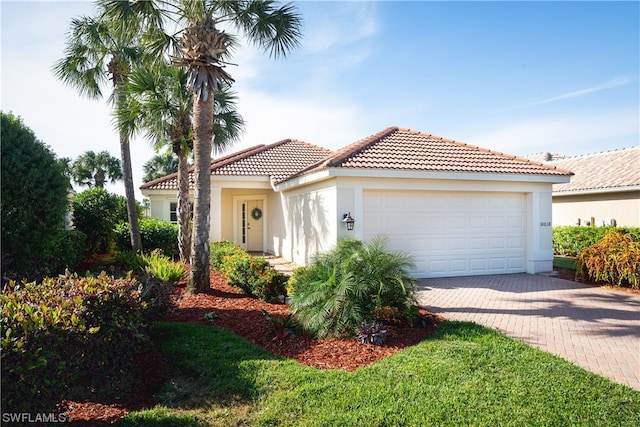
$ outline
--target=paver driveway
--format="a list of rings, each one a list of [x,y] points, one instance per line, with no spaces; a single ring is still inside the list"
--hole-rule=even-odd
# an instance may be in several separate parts
[[[640,295],[619,291],[609,290],[541,275],[515,274],[433,279],[421,279],[418,295],[420,305],[451,320],[471,321],[500,331],[507,335],[573,362],[585,369],[640,390]]]

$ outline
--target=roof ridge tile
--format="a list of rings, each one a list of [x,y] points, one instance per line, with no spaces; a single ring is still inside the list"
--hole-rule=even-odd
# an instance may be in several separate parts
[[[392,133],[397,132],[399,128],[396,126],[391,126],[377,133],[371,135],[355,142],[335,152],[334,155],[325,160],[324,166],[331,167],[339,166],[343,161],[363,150],[369,146],[379,141]]]

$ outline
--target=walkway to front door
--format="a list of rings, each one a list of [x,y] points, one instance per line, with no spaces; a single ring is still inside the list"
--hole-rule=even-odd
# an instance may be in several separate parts
[[[453,278],[421,279],[418,296],[420,305],[451,320],[471,321],[500,331],[512,337],[573,362],[585,369],[640,390],[640,295],[616,290],[610,290],[540,275],[515,274]]]

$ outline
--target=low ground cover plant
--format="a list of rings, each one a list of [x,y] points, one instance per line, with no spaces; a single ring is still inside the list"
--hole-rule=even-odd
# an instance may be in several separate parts
[[[413,264],[409,255],[402,253],[392,253],[387,250],[387,238],[379,237],[366,244],[356,240],[342,240],[330,251],[317,255],[308,266],[295,275],[295,291],[291,296],[290,303],[297,320],[304,329],[314,336],[321,338],[337,336],[354,336],[359,328],[364,324],[370,323],[382,315],[388,316],[390,310],[394,317],[413,323],[418,313],[415,295],[416,288],[415,281],[408,273]]]
[[[640,240],[635,240],[631,234],[626,234],[616,231],[611,231],[597,243],[582,250],[576,260],[576,279],[581,280],[588,280],[607,283],[617,286],[625,286],[640,290]]]
[[[69,274],[55,278],[45,278],[42,282],[22,283],[11,282],[0,293],[2,338],[2,407],[4,412],[49,412],[74,390],[98,388],[102,391],[114,390],[114,385],[127,378],[126,372],[132,367],[134,354],[148,342],[147,333],[152,311],[157,308],[152,300],[146,299],[144,287],[131,278],[116,279],[103,273],[97,277],[81,277]]]
[[[144,266],[144,269],[146,273],[165,283],[175,283],[184,277],[185,273],[185,267],[183,263],[179,262],[175,262],[169,257],[164,255],[163,251],[160,249],[156,249],[148,254],[143,254],[140,256],[141,262]]]

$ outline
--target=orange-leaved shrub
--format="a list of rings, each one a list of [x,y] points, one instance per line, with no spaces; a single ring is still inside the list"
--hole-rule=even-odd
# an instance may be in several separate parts
[[[613,285],[630,287],[634,289],[640,289],[640,241],[634,240],[632,235],[614,231],[607,234],[597,243],[582,250],[576,260],[576,279],[581,280],[591,280],[597,282],[603,282]]]

